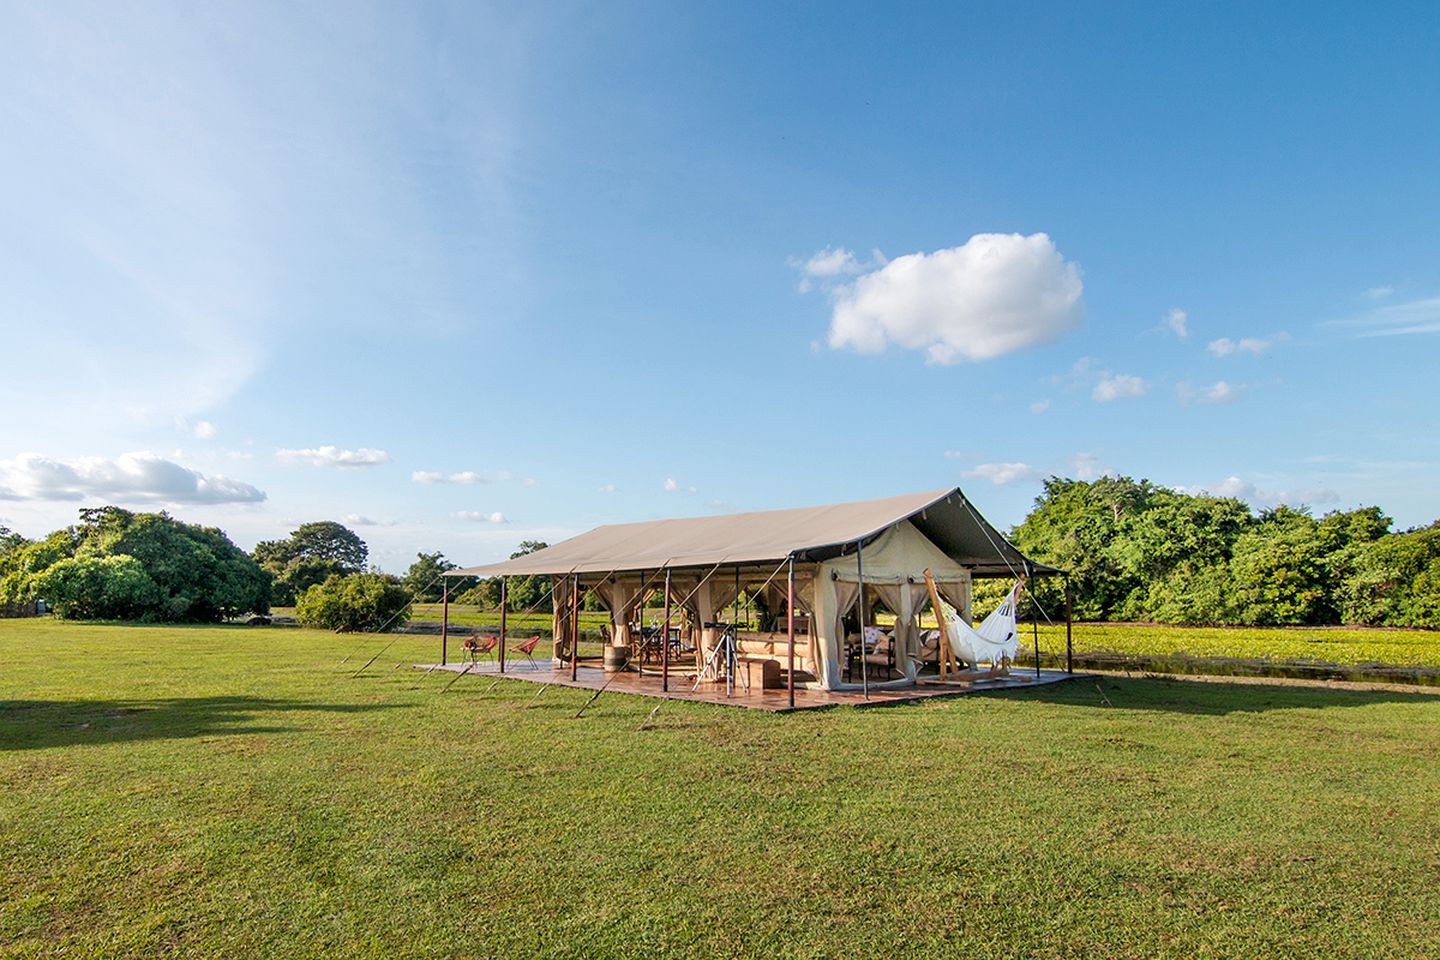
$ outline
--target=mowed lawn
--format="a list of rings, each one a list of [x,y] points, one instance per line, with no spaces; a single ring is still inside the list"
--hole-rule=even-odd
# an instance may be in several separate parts
[[[902,707],[779,715],[671,702],[642,730],[655,700],[606,695],[577,720],[586,693],[512,682],[421,675],[407,666],[432,654],[432,637],[403,637],[357,680],[350,672],[388,641],[293,629],[119,627],[0,620],[0,954],[7,956],[419,956],[696,957],[741,956],[1328,957],[1435,956],[1440,938],[1440,696],[1403,688],[1369,691],[1168,680],[1086,679],[1017,694],[974,696]]]

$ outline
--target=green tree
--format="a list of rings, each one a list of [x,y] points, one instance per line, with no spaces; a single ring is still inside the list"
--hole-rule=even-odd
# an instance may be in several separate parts
[[[549,576],[512,576],[507,578],[507,608],[512,611],[534,610],[549,612],[552,608],[550,593],[551,585]],[[521,542],[509,558],[516,559],[547,548],[548,544],[541,541],[526,540]]]
[[[441,552],[429,554],[418,553],[416,561],[411,564],[402,580],[402,584],[416,600],[423,602],[436,602],[442,598],[442,584],[438,579],[444,572],[456,569],[457,565],[447,560]]]
[[[352,531],[333,520],[304,523],[283,540],[261,541],[252,552],[252,557],[273,579],[273,602],[282,606],[293,605],[302,592],[334,575],[344,575],[362,572],[368,557],[368,546]]]
[[[377,574],[332,575],[322,583],[310,587],[297,599],[296,616],[302,625],[343,632],[372,632],[397,629],[408,621],[410,613],[409,593],[392,578]]]
[[[135,620],[151,618],[156,610],[166,611],[163,592],[138,559],[128,555],[90,556],[65,558],[48,567],[38,578],[37,589],[48,601],[57,615],[67,619],[98,619]]]

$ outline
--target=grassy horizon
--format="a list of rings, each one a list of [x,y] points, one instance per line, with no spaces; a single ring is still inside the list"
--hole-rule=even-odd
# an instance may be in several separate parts
[[[47,621],[0,621],[0,863],[0,956],[783,956],[1422,956],[1440,937],[1440,838],[1433,799],[1440,794],[1440,697],[1406,690],[1362,691],[1119,678],[867,711],[848,708],[785,716],[672,701],[642,730],[654,701],[608,694],[575,719],[588,693],[512,682],[425,677],[407,667],[430,652],[432,637],[346,637],[300,629],[78,625]],[[344,657],[395,644],[358,680]]]

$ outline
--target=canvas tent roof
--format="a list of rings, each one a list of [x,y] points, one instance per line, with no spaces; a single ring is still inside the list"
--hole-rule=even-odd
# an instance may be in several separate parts
[[[865,542],[907,519],[947,555],[980,577],[1008,575],[1029,563],[1035,575],[1057,574],[1062,571],[1028,560],[980,516],[958,488],[873,500],[824,506],[601,526],[532,554],[502,562],[450,571],[448,576],[547,575],[580,574],[770,562],[777,563],[792,555],[802,561],[821,561],[838,555],[855,542]]]

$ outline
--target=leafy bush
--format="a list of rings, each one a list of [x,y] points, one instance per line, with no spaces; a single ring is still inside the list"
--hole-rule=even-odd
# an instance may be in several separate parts
[[[268,610],[269,584],[264,572],[220,530],[180,522],[163,513],[137,514],[114,506],[80,510],[81,522],[38,541],[15,544],[0,554],[0,606],[24,606],[40,598],[49,601],[61,617],[211,622],[249,612],[262,613]],[[132,573],[136,569],[144,573],[143,582]]]
[[[162,602],[163,592],[140,561],[127,554],[103,557],[90,556],[66,558],[51,565],[38,577],[36,588],[61,618],[80,619],[141,619],[152,613]]]
[[[296,617],[302,625],[344,632],[371,632],[398,628],[408,621],[410,613],[409,593],[391,578],[378,574],[353,574],[348,576],[332,575],[321,584],[309,587],[297,600]]]

